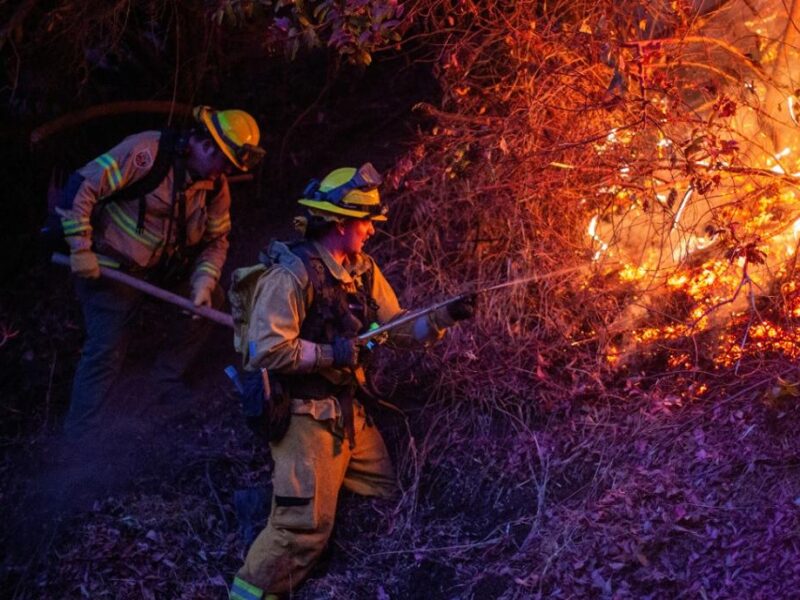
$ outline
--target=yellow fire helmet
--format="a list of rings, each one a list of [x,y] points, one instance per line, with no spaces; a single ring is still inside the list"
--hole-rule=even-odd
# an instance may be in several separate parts
[[[196,106],[193,112],[193,116],[198,123],[202,124],[228,159],[241,171],[247,171],[255,167],[264,156],[265,151],[258,146],[260,139],[260,131],[255,119],[247,112],[235,109],[223,110],[216,110],[207,106]]]
[[[366,163],[357,169],[352,167],[339,168],[331,172],[322,180],[312,180],[304,190],[302,199],[298,200],[299,204],[308,208],[311,214],[319,217],[335,219],[345,217],[360,219],[368,218],[374,221],[387,221],[387,207],[381,204],[378,188],[382,181],[381,177],[371,163]]]

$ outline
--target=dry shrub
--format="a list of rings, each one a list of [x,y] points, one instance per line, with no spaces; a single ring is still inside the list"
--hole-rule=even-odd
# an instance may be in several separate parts
[[[657,364],[659,370],[730,363],[755,348],[746,346],[769,309],[783,339],[791,339],[798,209],[795,195],[792,118],[784,108],[792,73],[779,62],[792,54],[782,6],[659,4],[592,2],[549,4],[442,2],[417,4],[416,13],[436,35],[435,69],[444,93],[441,107],[419,106],[433,124],[388,178],[394,186],[392,239],[383,250],[394,259],[396,277],[411,283],[403,294],[406,305],[426,304],[430,297],[532,276],[535,281],[480,296],[481,314],[472,326],[454,331],[446,345],[447,388],[477,403],[489,393],[502,399],[529,398],[534,388],[543,401],[601,387],[622,357],[646,369],[636,355],[686,352],[689,359]],[[754,60],[737,36],[745,29],[762,50],[761,63]],[[770,352],[794,354],[786,348],[770,347]]]

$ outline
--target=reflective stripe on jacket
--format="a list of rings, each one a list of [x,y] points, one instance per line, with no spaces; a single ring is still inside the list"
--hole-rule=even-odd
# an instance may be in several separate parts
[[[89,249],[93,245],[98,253],[111,257],[128,267],[147,269],[157,265],[163,253],[174,251],[173,247],[167,248],[172,204],[173,168],[156,188],[145,196],[146,209],[143,230],[137,230],[139,200],[112,201],[98,208],[99,200],[144,177],[152,167],[157,154],[160,131],[146,131],[129,137],[79,170],[84,179],[76,194],[71,208],[60,211],[67,241],[72,249]],[[215,195],[215,183],[207,179],[192,182],[187,173],[185,185],[186,211],[186,246],[203,245],[195,264],[192,279],[204,275],[219,279],[229,245],[227,237],[231,227],[230,214],[230,195],[226,178],[222,180]],[[176,237],[173,223],[173,230],[169,244],[174,246]]]

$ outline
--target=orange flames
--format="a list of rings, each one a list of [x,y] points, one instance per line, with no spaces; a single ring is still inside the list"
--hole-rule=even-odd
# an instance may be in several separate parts
[[[718,367],[730,366],[748,356],[781,355],[792,358],[800,358],[800,337],[796,321],[800,316],[800,287],[794,266],[800,238],[800,204],[795,193],[800,183],[800,160],[790,160],[793,150],[788,147],[774,155],[763,158],[755,178],[752,174],[724,173],[727,179],[711,200],[687,188],[680,200],[675,192],[668,208],[663,193],[656,198],[663,211],[655,215],[627,190],[616,190],[612,212],[592,215],[587,228],[592,259],[597,265],[622,263],[604,270],[614,273],[620,284],[636,289],[640,297],[639,312],[619,321],[627,342],[609,345],[606,358],[613,367],[633,348],[664,346],[674,352],[667,361],[670,368],[690,368],[698,360],[690,353],[674,351],[681,339],[701,340],[705,354],[710,354]],[[663,139],[652,152],[656,158],[664,148]],[[645,182],[642,187],[656,187],[656,182]],[[650,239],[641,233],[649,227]],[[630,260],[634,255],[640,257],[638,263]]]

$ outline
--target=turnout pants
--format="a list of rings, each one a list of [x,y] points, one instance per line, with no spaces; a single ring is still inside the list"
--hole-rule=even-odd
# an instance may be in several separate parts
[[[253,600],[262,598],[264,594],[285,594],[296,588],[312,569],[327,544],[333,527],[339,492],[342,486],[361,495],[391,498],[396,491],[395,474],[382,437],[375,426],[367,424],[363,407],[354,405],[355,444],[353,448],[339,430],[335,436],[333,420],[318,421],[306,414],[293,414],[288,431],[284,438],[270,447],[274,462],[272,507],[268,523],[249,549],[243,567],[238,571],[229,598],[236,600]]]
[[[65,432],[72,435],[79,435],[87,429],[105,403],[109,391],[121,369],[129,342],[132,337],[138,311],[144,298],[144,294],[124,284],[102,279],[92,280],[75,277],[75,285],[85,321],[86,337],[74,378],[69,411],[65,423]],[[177,382],[191,362],[196,356],[212,325],[207,319],[178,318],[175,343],[168,353],[158,357],[157,376],[166,381],[173,379]],[[222,306],[225,297],[218,285],[211,297],[215,308]],[[188,288],[175,291],[186,292]]]

